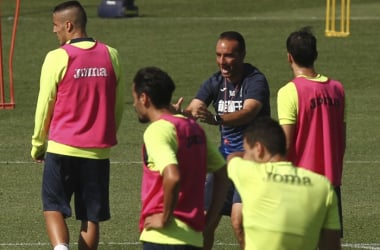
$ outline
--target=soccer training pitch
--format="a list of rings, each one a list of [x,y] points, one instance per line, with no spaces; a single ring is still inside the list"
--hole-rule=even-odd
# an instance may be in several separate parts
[[[174,96],[174,101],[183,96],[187,105],[203,81],[217,69],[215,59],[215,44],[218,36],[222,31],[233,30],[241,32],[246,40],[247,52],[246,61],[255,65],[268,77],[271,93],[272,117],[277,119],[276,102],[277,90],[293,77],[286,59],[285,41],[289,33],[304,26],[312,26],[318,41],[319,56],[315,66],[318,72],[339,80],[344,84],[347,98],[347,144],[342,191],[344,227],[343,249],[380,249],[380,140],[378,123],[380,123],[380,86],[378,68],[379,64],[380,18],[380,0],[351,0],[351,35],[345,38],[328,38],[324,35],[326,1],[322,0],[238,0],[234,1],[220,0],[136,0],[141,17],[135,18],[102,19],[97,16],[97,10],[100,0],[82,0],[88,15],[88,34],[118,49],[121,56],[126,77],[126,107],[119,135],[119,145],[114,148],[111,159],[111,220],[101,224],[100,249],[142,249],[138,239],[138,221],[140,205],[140,190],[141,170],[140,155],[143,131],[146,125],[139,124],[132,106],[131,85],[132,78],[138,69],[145,66],[157,66],[170,73],[177,86]],[[32,162],[30,157],[31,139],[34,123],[34,113],[39,87],[40,70],[46,53],[58,46],[57,38],[52,32],[51,9],[62,1],[52,0],[22,0],[17,32],[13,63],[16,108],[12,110],[0,110],[0,249],[50,249],[42,214],[40,191],[43,165]],[[8,59],[16,0],[1,0],[0,6],[3,49],[4,83],[8,85]],[[229,222],[225,217],[217,229],[215,249],[239,249]],[[71,233],[71,243],[75,250],[79,224],[73,217],[67,220]],[[215,144],[219,144],[218,128],[204,125],[208,135]]]

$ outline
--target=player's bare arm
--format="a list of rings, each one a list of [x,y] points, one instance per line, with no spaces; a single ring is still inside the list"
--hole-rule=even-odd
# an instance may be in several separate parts
[[[254,119],[261,109],[263,105],[260,101],[253,99],[248,99],[244,101],[243,109],[234,112],[222,114],[218,117],[207,109],[207,107],[199,105],[195,114],[195,116],[201,121],[213,125],[220,125],[235,126],[244,125],[250,122]]]
[[[220,211],[224,203],[227,192],[228,186],[228,179],[227,175],[226,166],[225,166],[214,173],[214,178],[213,189],[219,191],[214,193],[212,198],[211,205],[206,216],[206,223],[205,228],[203,233],[204,237],[204,245],[203,250],[211,250],[213,245],[214,237],[215,230],[219,222],[221,216]]]
[[[221,117],[223,121],[223,125],[231,126],[235,126],[244,125],[250,122],[255,118],[262,108],[263,106],[261,102],[257,100],[253,99],[247,99],[244,101],[243,108],[240,110],[235,112],[227,113],[222,114]]]
[[[144,226],[147,229],[158,228],[162,228],[166,226],[172,217],[173,211],[177,203],[179,188],[180,176],[177,165],[172,164],[164,168],[163,175],[164,202],[164,209],[162,213],[154,214],[149,216],[145,219]]]
[[[285,134],[286,140],[286,147],[287,151],[292,147],[293,141],[295,130],[295,124],[284,124],[280,126],[283,128]]]
[[[200,118],[200,112],[202,112],[201,110],[207,109],[207,108],[206,104],[202,101],[198,99],[193,99],[190,103],[184,110],[184,114],[188,116],[190,116],[196,119]]]

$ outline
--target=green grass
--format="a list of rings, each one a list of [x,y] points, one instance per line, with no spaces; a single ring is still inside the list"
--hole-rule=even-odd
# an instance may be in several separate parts
[[[142,17],[127,19],[101,19],[97,17],[97,7],[100,1],[84,0],[83,4],[87,10],[89,18],[88,34],[117,48],[122,56],[127,81],[126,108],[119,138],[119,145],[113,150],[111,180],[111,205],[112,219],[102,224],[100,249],[139,249],[137,224],[139,213],[139,196],[141,172],[140,155],[142,136],[145,126],[138,123],[132,105],[132,98],[129,91],[133,75],[141,67],[151,65],[159,66],[170,73],[177,85],[174,99],[184,95],[186,104],[190,101],[201,83],[213,72],[217,70],[214,55],[216,39],[220,32],[227,30],[238,30],[245,36],[247,44],[247,60],[260,68],[267,76],[271,90],[272,117],[276,118],[276,91],[292,77],[286,60],[285,39],[290,32],[305,25],[312,25],[318,39],[319,57],[316,66],[317,71],[342,81],[345,85],[347,97],[347,120],[348,126],[343,187],[344,224],[345,228],[344,249],[365,249],[363,244],[374,244],[371,249],[380,249],[379,225],[380,215],[380,201],[378,180],[380,176],[380,143],[378,123],[380,119],[378,72],[378,43],[380,39],[378,14],[380,7],[378,0],[362,0],[352,1],[351,35],[347,38],[325,38],[324,33],[325,1],[287,0],[267,0],[263,1],[243,0],[234,1],[220,0],[203,0],[189,1],[185,0],[137,1]],[[30,141],[33,130],[34,112],[39,86],[39,73],[45,54],[59,45],[52,31],[51,18],[51,8],[61,1],[41,0],[22,0],[17,34],[14,61],[14,74],[16,110],[0,110],[0,249],[49,249],[41,208],[40,193],[42,165],[33,163],[30,158]],[[4,63],[4,81],[8,82],[8,54],[13,22],[14,0],[2,0],[0,4]],[[224,218],[218,229],[215,249],[238,249],[227,218]],[[74,219],[68,219],[72,241],[76,242],[79,225]],[[215,127],[205,126],[206,131],[217,145],[219,133]]]

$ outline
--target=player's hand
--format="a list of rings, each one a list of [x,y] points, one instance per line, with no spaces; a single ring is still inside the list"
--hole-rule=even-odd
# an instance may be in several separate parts
[[[34,162],[39,163],[43,163],[45,159],[44,156],[44,154],[35,158],[34,157],[32,158]]]
[[[184,100],[184,98],[182,97],[180,97],[177,102],[177,103],[172,104],[172,107],[174,111],[174,113],[181,113],[182,110],[181,107]]]
[[[201,107],[197,110],[196,114],[196,118],[198,119],[202,122],[213,125],[217,125],[218,124],[215,120],[214,118],[214,114],[210,112],[207,108]]]
[[[148,230],[151,229],[156,229],[163,228],[165,225],[163,213],[156,213],[158,214],[153,214],[145,218],[144,224],[144,228]]]
[[[172,111],[174,114],[179,113],[189,118],[196,119],[196,117],[194,117],[191,111],[182,109],[181,107],[183,103],[184,99],[183,97],[180,97],[177,102],[178,103],[171,104]]]
[[[31,152],[31,156],[34,162],[35,161],[36,163],[40,163],[44,162],[45,158],[45,151],[40,151],[36,149],[38,148],[33,147]]]

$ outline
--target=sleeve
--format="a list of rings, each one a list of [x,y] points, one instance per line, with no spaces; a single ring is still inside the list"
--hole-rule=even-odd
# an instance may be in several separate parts
[[[296,124],[298,112],[298,97],[296,88],[293,82],[290,82],[287,84],[278,91],[277,98],[277,104],[278,120],[281,126],[282,125]]]
[[[257,172],[259,168],[257,167],[261,164],[259,163],[254,163],[253,161],[242,159],[244,158],[238,157],[233,157],[229,162],[227,166],[227,173],[228,177],[233,183],[236,188],[240,194],[241,196],[242,194],[247,192],[243,190],[249,190],[249,186],[257,180],[256,176],[258,176]]]
[[[209,173],[214,172],[225,166],[226,163],[225,160],[222,155],[219,151],[217,147],[207,138],[206,137],[207,143],[207,172]]]
[[[231,179],[234,183],[236,186],[238,182],[238,176],[237,167],[242,159],[243,158],[237,157],[233,157],[229,162],[227,168],[227,172],[229,179]]]
[[[125,93],[125,83],[123,71],[119,54],[117,50],[111,47],[107,46],[109,51],[114,71],[116,76],[117,82],[117,83],[115,106],[116,130],[117,129],[118,130],[120,126],[124,109]]]
[[[236,158],[237,157],[233,158],[228,162],[227,169],[227,174],[230,179],[233,180],[235,176],[234,162]]]
[[[150,124],[146,130],[144,134],[144,141],[148,158],[148,167],[153,171],[158,171],[162,174],[166,166],[173,164],[178,165],[177,155],[178,146],[175,128],[171,123],[163,120],[159,120]]]
[[[326,200],[327,206],[327,212],[323,227],[325,229],[339,230],[340,228],[339,213],[338,203],[338,199],[335,191],[333,187],[330,183],[328,183],[329,187],[328,195]]]
[[[214,97],[215,94],[216,96],[217,92],[215,89],[215,81],[211,80],[214,78],[212,76],[211,78],[203,82],[203,83],[200,87],[195,97],[195,99],[198,99],[202,101],[207,105],[208,107],[215,98]]]
[[[269,100],[270,96],[270,92],[268,83],[264,75],[262,74],[256,74],[250,78],[248,84],[246,84],[247,87],[244,94],[245,96],[244,100],[245,99],[254,99],[262,103],[266,103],[266,100]]]
[[[63,49],[60,48],[50,52],[46,56],[41,70],[40,83],[40,87],[35,114],[35,125],[32,137],[32,146],[31,155],[33,159],[41,158],[45,152],[48,133],[57,93],[57,87],[64,75],[66,71],[68,59],[68,56]]]

